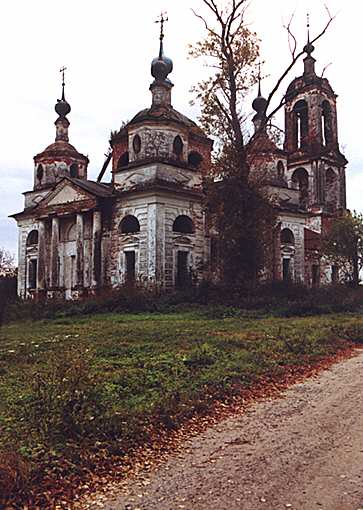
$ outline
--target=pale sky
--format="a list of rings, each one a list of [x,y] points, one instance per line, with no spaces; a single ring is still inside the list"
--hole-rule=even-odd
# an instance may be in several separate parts
[[[0,244],[15,254],[17,242],[16,222],[6,216],[23,209],[23,192],[31,189],[33,178],[33,157],[54,141],[56,114],[53,107],[60,96],[60,66],[67,65],[66,96],[72,108],[70,115],[70,143],[90,158],[89,179],[96,179],[103,162],[111,130],[118,129],[122,122],[131,119],[137,112],[150,105],[150,61],[158,54],[158,26],[153,23],[162,9],[168,11],[169,21],[166,25],[165,52],[174,61],[174,70],[170,77],[174,84],[173,107],[197,121],[198,109],[189,105],[191,87],[205,72],[202,63],[188,59],[188,44],[204,36],[203,25],[193,15],[191,8],[203,13],[202,0],[136,0],[129,2],[118,0],[12,0],[2,3],[0,35],[1,59],[1,76],[0,89],[2,100],[0,131],[1,146],[0,159]],[[363,14],[363,0],[325,0],[331,12],[338,15],[326,36],[317,43],[314,55],[318,74],[330,62],[325,74],[338,96],[338,119],[340,146],[349,161],[347,176],[348,207],[363,211],[363,153],[361,149],[361,92],[363,80],[361,61],[361,22]],[[310,11],[312,35],[324,25],[326,18],[323,0],[251,0],[249,15],[250,25],[260,36],[262,58],[266,61],[264,72],[271,76],[262,83],[265,93],[290,60],[284,23],[295,11],[294,28],[301,45],[306,43],[306,12]],[[302,74],[303,63],[299,62],[283,86],[282,95],[291,79]]]

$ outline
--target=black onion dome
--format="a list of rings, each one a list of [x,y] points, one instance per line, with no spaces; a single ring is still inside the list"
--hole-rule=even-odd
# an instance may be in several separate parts
[[[315,48],[311,42],[309,41],[305,46],[303,49],[305,53],[308,53],[306,54],[310,55],[314,52]]]
[[[162,54],[157,57],[153,59],[151,66],[151,73],[153,77],[157,80],[165,80],[170,73],[172,72],[173,68],[173,64],[172,60]]]
[[[265,109],[267,104],[267,100],[263,97],[261,96],[257,96],[259,97],[255,98],[252,104],[253,109],[259,114],[261,114],[263,113]]]
[[[60,117],[64,117],[69,114],[71,110],[71,106],[70,105],[66,100],[62,99],[61,100],[57,100],[57,104],[55,106],[55,110],[56,112]]]

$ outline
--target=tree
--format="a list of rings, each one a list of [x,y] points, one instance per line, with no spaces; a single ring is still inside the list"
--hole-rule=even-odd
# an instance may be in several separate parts
[[[0,328],[2,324],[4,319],[6,305],[10,300],[15,298],[16,294],[16,269],[14,263],[14,257],[7,251],[4,248],[0,247]]]
[[[245,121],[244,105],[246,94],[256,81],[256,63],[259,56],[259,43],[256,34],[249,29],[244,21],[248,0],[232,0],[228,2],[213,0],[200,0],[206,8],[209,17],[193,12],[203,23],[207,34],[205,38],[191,47],[190,54],[196,58],[207,58],[207,65],[212,71],[211,76],[197,84],[193,89],[196,98],[201,104],[201,123],[205,130],[217,138],[217,150],[214,156],[212,175],[206,186],[206,207],[214,219],[214,226],[218,232],[221,246],[221,267],[222,277],[229,282],[239,279],[255,280],[265,265],[266,254],[271,252],[272,234],[276,221],[276,210],[265,194],[264,187],[259,186],[249,178],[250,170],[248,150],[254,140],[263,132],[273,116],[285,103],[285,96],[274,108],[270,107],[284,79],[304,52],[304,48],[298,49],[297,41],[291,30],[292,18],[286,28],[289,38],[291,54],[291,61],[276,81],[264,104],[261,122],[252,139],[248,139]],[[322,31],[312,39],[311,44],[324,35],[333,18],[329,13],[329,19]],[[219,176],[219,182],[215,183],[215,175]],[[208,21],[212,14],[212,21]]]
[[[322,251],[329,263],[338,267],[343,274],[344,280],[358,286],[360,281],[359,274],[363,267],[363,214],[354,212],[352,213],[348,212],[338,218],[334,219],[328,231],[323,240],[322,247]]]

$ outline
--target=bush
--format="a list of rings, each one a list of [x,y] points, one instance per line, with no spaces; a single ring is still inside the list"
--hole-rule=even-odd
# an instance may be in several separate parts
[[[20,409],[21,420],[30,424],[31,428],[43,441],[54,440],[60,437],[64,439],[82,437],[94,434],[98,427],[97,420],[103,414],[104,410],[101,404],[101,396],[92,372],[91,362],[92,358],[88,350],[77,347],[72,347],[67,350],[48,360],[47,364],[34,370],[30,383],[30,390],[24,399],[23,405]]]

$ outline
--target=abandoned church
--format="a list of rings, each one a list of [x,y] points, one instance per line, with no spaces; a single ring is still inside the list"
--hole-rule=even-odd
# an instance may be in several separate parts
[[[159,56],[152,61],[151,107],[138,112],[131,121],[111,136],[111,150],[97,181],[89,180],[87,175],[88,159],[69,143],[68,118],[71,108],[65,98],[63,78],[62,98],[54,106],[57,114],[55,142],[34,157],[34,189],[25,192],[25,206],[23,211],[13,215],[19,227],[19,244],[18,295],[24,298],[39,296],[71,299],[94,293],[101,288],[113,288],[126,284],[154,285],[167,290],[204,280],[213,258],[213,244],[203,206],[202,183],[210,168],[213,143],[194,122],[173,108],[171,97],[173,85],[168,77],[172,71],[172,61],[164,56],[162,37]],[[262,129],[251,148],[253,155],[250,172],[264,173],[267,177],[268,193],[274,196],[278,213],[278,226],[276,230],[272,279],[301,282],[313,286],[338,280],[339,269],[323,263],[319,249],[322,234],[334,215],[346,207],[345,169],[347,162],[339,149],[337,126],[336,96],[328,80],[316,75],[312,44],[305,47],[303,75],[293,80],[286,93],[284,146],[280,149]],[[266,102],[260,92],[253,103],[255,114],[253,120],[257,131],[263,121]],[[112,182],[101,182],[108,163],[112,164]]]

